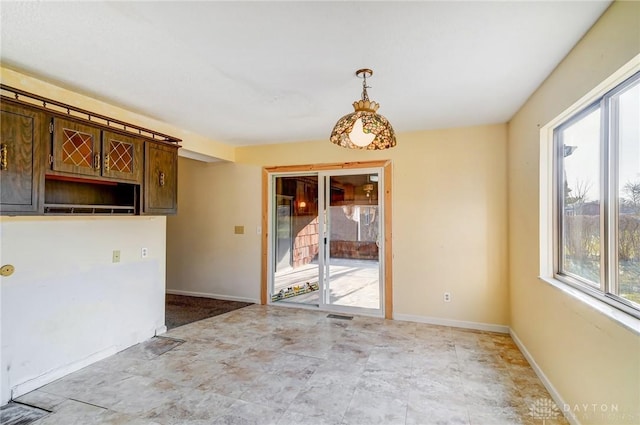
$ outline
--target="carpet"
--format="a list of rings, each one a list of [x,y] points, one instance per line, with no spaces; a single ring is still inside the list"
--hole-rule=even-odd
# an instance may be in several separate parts
[[[165,323],[168,330],[197,321],[222,314],[251,305],[251,303],[196,297],[178,295],[166,294],[165,315]]]

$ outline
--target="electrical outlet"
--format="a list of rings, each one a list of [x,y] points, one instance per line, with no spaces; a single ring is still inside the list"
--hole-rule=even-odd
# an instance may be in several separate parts
[[[141,258],[146,258],[148,255],[148,248],[142,248],[141,251]]]
[[[449,292],[445,292],[443,295],[444,302],[451,302],[451,294]]]
[[[120,250],[114,250],[112,256],[112,262],[115,263],[119,263],[120,261]]]

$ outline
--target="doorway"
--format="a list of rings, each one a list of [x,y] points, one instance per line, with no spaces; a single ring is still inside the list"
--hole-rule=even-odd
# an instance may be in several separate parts
[[[263,240],[263,303],[297,306],[342,312],[391,317],[391,290],[390,255],[386,243],[390,244],[390,223],[385,216],[390,210],[390,190],[385,191],[385,179],[391,177],[389,162],[374,162],[370,168],[361,163],[354,167],[343,164],[340,169],[323,166],[315,172],[307,166],[299,172],[292,167],[285,169],[265,169],[263,187],[266,197],[263,201],[267,214],[263,214],[263,228],[267,230]]]

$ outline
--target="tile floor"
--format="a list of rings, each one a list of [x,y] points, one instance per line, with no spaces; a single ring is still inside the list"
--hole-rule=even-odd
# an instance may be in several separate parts
[[[564,418],[545,413],[541,415],[532,407],[536,403],[549,402],[549,395],[508,335],[356,316],[353,320],[331,319],[321,312],[280,307],[255,305],[174,329],[164,336],[182,341],[153,340],[133,347],[23,396],[17,400],[53,412],[33,423],[38,425],[143,424],[181,425],[246,424],[308,425],[441,424],[543,424],[567,424]]]

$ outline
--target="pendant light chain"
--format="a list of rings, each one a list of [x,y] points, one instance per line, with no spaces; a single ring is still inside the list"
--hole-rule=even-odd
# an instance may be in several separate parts
[[[369,86],[367,86],[366,81],[367,76],[366,72],[364,73],[363,74],[363,81],[362,85],[363,87],[362,96],[362,100],[365,101],[369,101],[368,93],[367,92],[367,88],[372,88]]]

